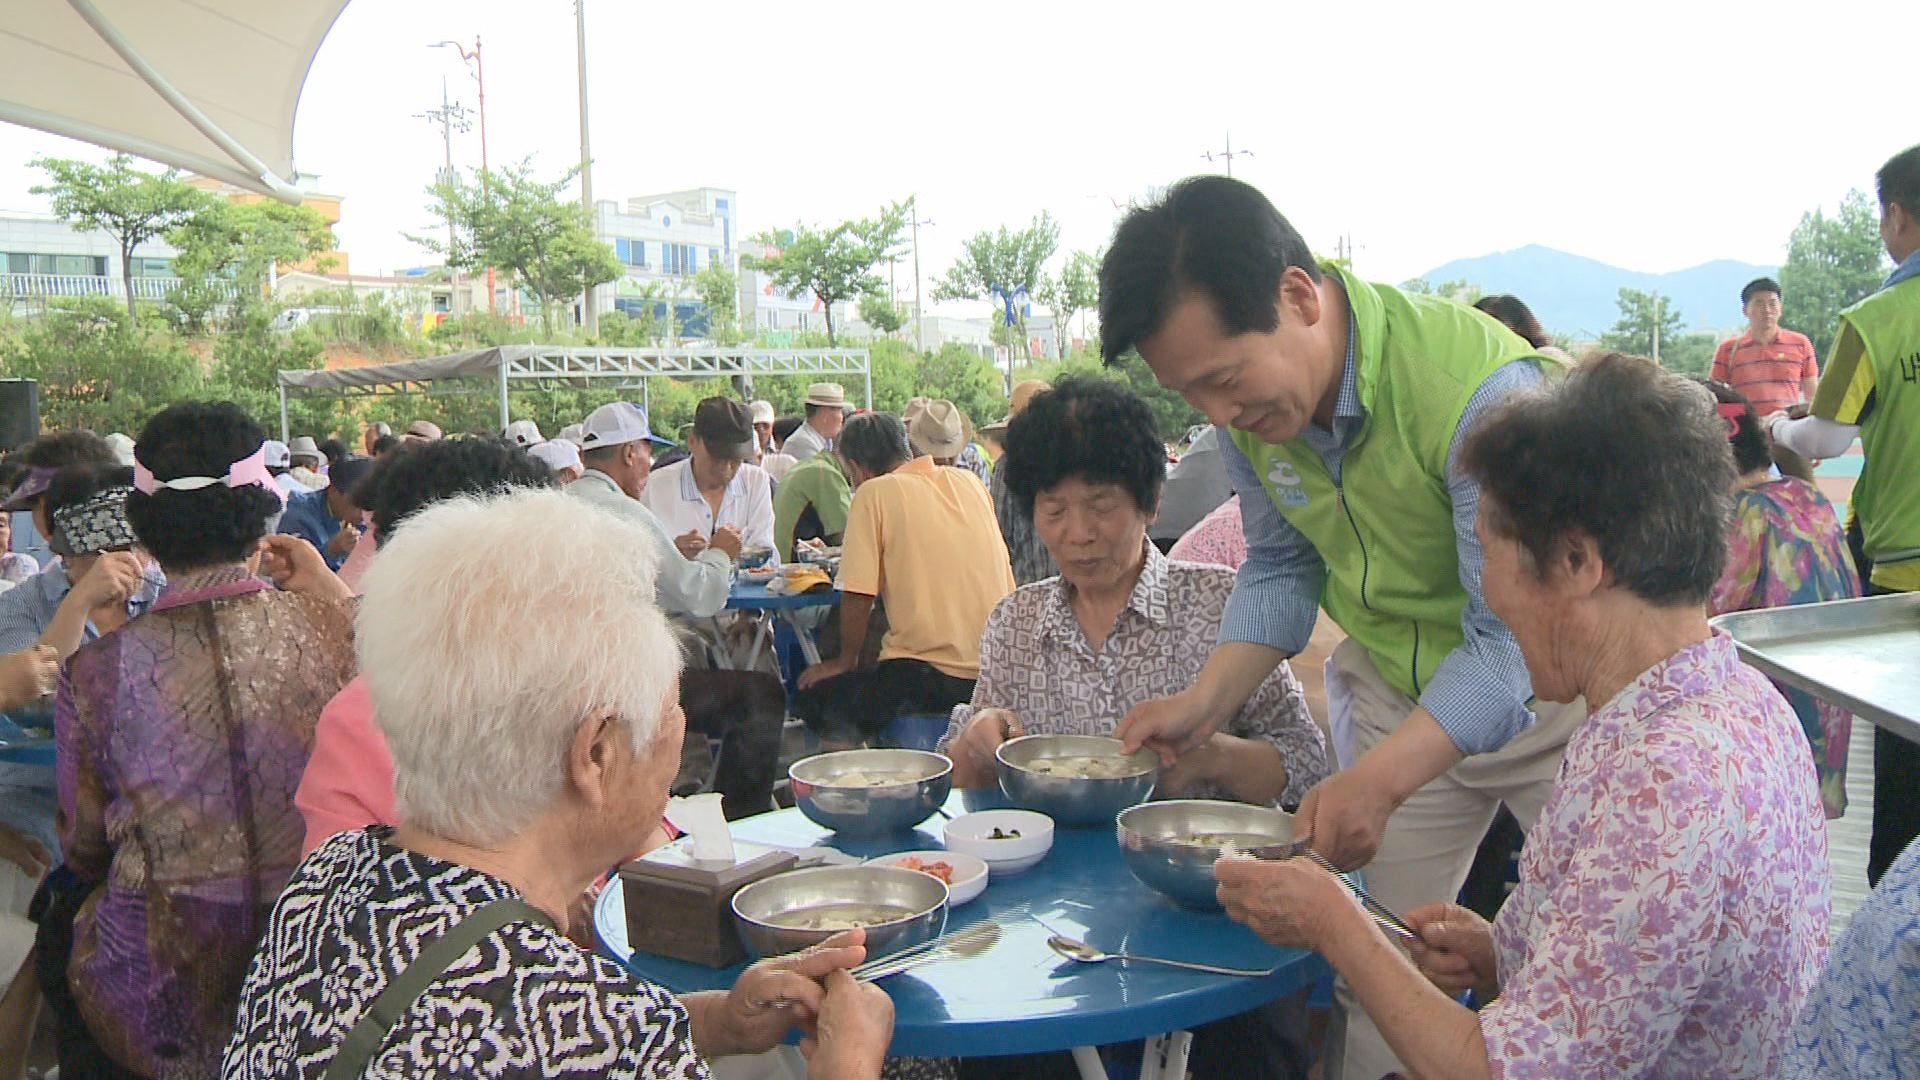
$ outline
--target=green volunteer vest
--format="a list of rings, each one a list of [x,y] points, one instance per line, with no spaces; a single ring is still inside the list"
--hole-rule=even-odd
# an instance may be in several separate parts
[[[1874,375],[1873,406],[1861,428],[1864,465],[1852,498],[1862,529],[1865,548],[1877,569],[1920,560],[1920,279],[1909,279],[1870,296],[1840,315],[1859,334]]]
[[[1518,358],[1541,358],[1517,335],[1466,305],[1362,282],[1342,270],[1328,268],[1344,285],[1354,317],[1356,390],[1366,414],[1359,436],[1343,458],[1338,483],[1302,439],[1271,445],[1248,433],[1232,430],[1234,443],[1246,454],[1279,512],[1314,544],[1328,570],[1321,606],[1347,634],[1366,648],[1386,682],[1416,699],[1443,658],[1464,642],[1461,620],[1468,598],[1460,579],[1451,501],[1446,485],[1448,452],[1457,424],[1475,390],[1498,368]]]

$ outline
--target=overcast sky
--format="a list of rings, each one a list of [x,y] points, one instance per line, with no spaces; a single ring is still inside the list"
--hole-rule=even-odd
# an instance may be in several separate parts
[[[1121,201],[1191,173],[1221,169],[1201,156],[1231,140],[1255,155],[1234,161],[1234,173],[1260,186],[1323,253],[1350,233],[1362,274],[1395,282],[1451,260],[1537,242],[1646,272],[1679,269],[1719,257],[1777,263],[1799,214],[1862,187],[1887,157],[1920,137],[1900,101],[1905,74],[1885,43],[1910,34],[1911,0],[1833,0],[1817,5],[1682,2],[1284,3],[1208,0],[1151,3],[731,2],[722,4],[587,0],[595,195],[608,199],[709,184],[738,190],[742,232],[871,213],[886,200],[920,196],[924,275],[934,278],[968,234],[1049,210],[1064,224],[1063,250],[1104,245]],[[414,115],[439,104],[442,79],[472,107],[473,83],[453,51],[425,48],[441,38],[484,39],[490,156],[496,164],[531,155],[540,172],[558,172],[579,157],[572,0],[352,0],[321,50],[306,87],[294,139],[298,167],[347,200],[339,235],[357,273],[382,272],[432,261],[400,235],[429,229],[422,191],[443,157],[438,130]],[[0,210],[39,209],[33,155],[94,153],[54,137],[0,124]],[[455,137],[455,160],[478,164],[478,131]]]

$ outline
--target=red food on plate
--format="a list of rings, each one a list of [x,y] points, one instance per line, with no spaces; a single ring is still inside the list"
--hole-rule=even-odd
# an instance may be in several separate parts
[[[950,863],[942,861],[924,861],[916,857],[908,857],[894,864],[901,868],[918,871],[936,877],[950,886],[954,883],[954,870]]]

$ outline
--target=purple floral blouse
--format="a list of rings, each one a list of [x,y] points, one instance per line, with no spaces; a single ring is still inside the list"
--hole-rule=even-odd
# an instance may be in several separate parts
[[[1819,975],[1828,946],[1829,870],[1825,822],[1799,721],[1766,679],[1739,662],[1730,639],[1718,634],[1657,664],[1591,716],[1569,742],[1556,785],[1522,853],[1521,881],[1492,928],[1502,993],[1478,1015],[1494,1077],[1512,1080],[1570,1077],[1762,1078],[1776,1075],[1798,1011]]]

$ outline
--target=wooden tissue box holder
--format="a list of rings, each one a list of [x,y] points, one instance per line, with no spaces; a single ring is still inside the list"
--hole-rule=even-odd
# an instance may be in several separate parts
[[[623,885],[629,944],[634,950],[717,968],[732,966],[746,957],[737,932],[731,902],[734,893],[749,883],[793,868],[798,860],[793,853],[734,840],[735,862],[728,864],[693,859],[690,837],[684,837],[621,867],[619,873]]]

